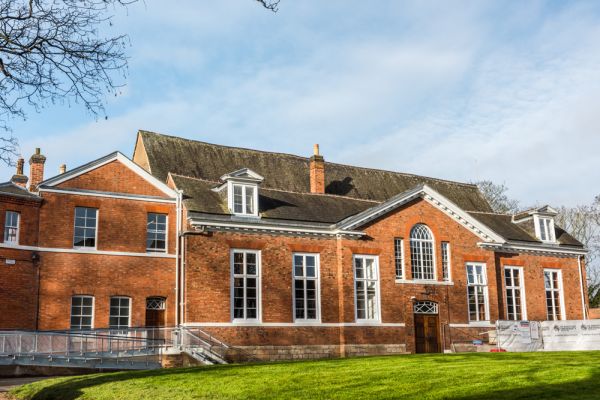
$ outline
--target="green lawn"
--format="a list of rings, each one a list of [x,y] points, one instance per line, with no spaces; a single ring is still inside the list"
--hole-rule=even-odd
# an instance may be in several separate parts
[[[264,398],[345,399],[385,398],[454,399],[600,399],[600,352],[561,352],[557,353],[527,353],[436,355],[412,355],[334,360],[222,366],[146,371],[110,373],[46,380],[18,388],[11,393],[20,399],[197,399]]]

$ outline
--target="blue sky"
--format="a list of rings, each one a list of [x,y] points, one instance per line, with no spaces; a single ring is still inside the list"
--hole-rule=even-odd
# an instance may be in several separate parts
[[[147,0],[118,13],[111,30],[130,35],[128,78],[119,96],[107,98],[107,120],[97,120],[77,104],[58,104],[30,114],[26,122],[12,122],[25,159],[39,146],[48,158],[46,177],[53,176],[62,162],[73,167],[119,149],[130,157],[138,128],[205,141],[310,156],[313,143],[319,143],[326,160],[465,181],[488,179],[510,186],[510,194],[524,205],[543,203],[571,205],[590,202],[600,191],[600,51],[600,2],[498,1],[438,2],[282,0],[278,14],[261,9],[253,0],[224,0],[216,2]],[[2,167],[5,178],[13,174],[12,168]]]

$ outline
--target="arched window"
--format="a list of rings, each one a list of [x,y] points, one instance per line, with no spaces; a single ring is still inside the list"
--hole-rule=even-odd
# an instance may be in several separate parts
[[[411,262],[413,279],[431,280],[435,280],[434,253],[434,243],[433,236],[429,228],[423,224],[417,224],[411,229],[410,238]]]

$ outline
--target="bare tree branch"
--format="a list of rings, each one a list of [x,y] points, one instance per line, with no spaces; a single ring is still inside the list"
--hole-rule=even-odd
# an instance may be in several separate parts
[[[277,12],[280,1],[281,0],[255,0],[258,2],[265,8],[274,12]]]
[[[478,187],[494,211],[498,213],[516,213],[519,209],[519,203],[517,200],[511,199],[507,196],[508,187],[504,184],[496,184],[488,180],[476,182],[475,183]]]

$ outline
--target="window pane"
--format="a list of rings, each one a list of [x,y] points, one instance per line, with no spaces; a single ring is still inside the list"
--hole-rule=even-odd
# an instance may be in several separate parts
[[[254,187],[250,186],[246,186],[245,188],[246,202],[246,214],[254,214]]]

